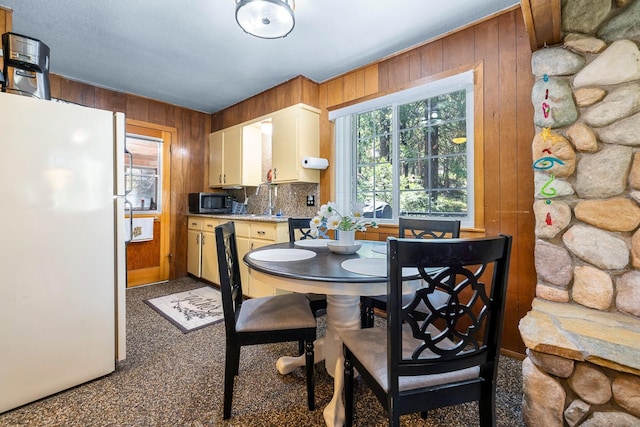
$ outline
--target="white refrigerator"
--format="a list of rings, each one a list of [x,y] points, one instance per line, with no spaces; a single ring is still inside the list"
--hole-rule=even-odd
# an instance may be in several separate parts
[[[0,92],[0,413],[115,371],[117,360],[125,359],[125,304],[126,270],[124,218],[124,153],[125,123],[123,114]]]

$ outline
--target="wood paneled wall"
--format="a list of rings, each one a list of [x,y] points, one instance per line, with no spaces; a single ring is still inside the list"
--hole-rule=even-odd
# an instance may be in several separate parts
[[[303,103],[318,108],[319,106],[319,99],[318,84],[301,75],[290,80],[258,94],[241,102],[212,115],[211,126],[212,131],[216,131],[266,115],[278,110],[300,103]]]
[[[4,7],[0,7],[0,35],[1,35],[12,30],[12,11],[9,9]]]
[[[484,156],[483,170],[479,171],[484,177],[484,224],[480,225],[487,235],[511,234],[514,238],[503,339],[503,348],[523,355],[525,350],[517,327],[520,319],[530,310],[535,291],[536,278],[533,253],[534,242],[533,183],[531,144],[534,135],[533,110],[530,95],[534,80],[531,71],[531,50],[521,11],[518,7],[501,14],[410,50],[320,84],[321,132],[321,157],[334,159],[333,128],[328,119],[328,111],[337,107],[407,88],[435,76],[472,68],[481,62],[483,73],[483,88],[482,105],[476,105],[476,121],[481,116],[483,130]],[[320,198],[323,203],[331,199],[334,192],[332,166],[321,174]],[[381,239],[394,230],[379,229]]]
[[[205,157],[205,143],[210,132],[211,115],[133,95],[120,93],[69,80],[56,75],[50,75],[52,97],[86,106],[117,112],[124,112],[127,118],[177,128],[178,139],[171,144],[171,232],[171,246],[170,278],[186,276],[187,244],[187,229],[188,193],[203,191],[204,168],[207,163]]]
[[[6,32],[10,32],[12,29],[12,12],[9,8],[0,7],[0,36]],[[0,55],[0,73],[2,72],[3,66],[3,59]],[[1,40],[0,44],[1,45]]]

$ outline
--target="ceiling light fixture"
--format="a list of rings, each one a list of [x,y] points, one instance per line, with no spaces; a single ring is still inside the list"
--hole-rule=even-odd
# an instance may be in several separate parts
[[[295,0],[236,0],[236,20],[239,26],[247,33],[255,36],[261,38],[269,39],[282,38],[286,36],[293,30],[295,23],[294,13],[295,5]]]

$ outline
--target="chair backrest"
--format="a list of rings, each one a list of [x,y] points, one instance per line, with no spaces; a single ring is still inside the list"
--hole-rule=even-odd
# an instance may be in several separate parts
[[[221,294],[227,339],[236,335],[236,321],[241,308],[243,297],[241,278],[239,267],[239,262],[236,243],[235,226],[233,222],[227,222],[215,227],[215,231]]]
[[[409,237],[414,238],[458,238],[460,234],[460,220],[437,220],[422,218],[413,218],[399,217],[399,238]]]
[[[482,374],[495,377],[495,370],[500,347],[512,237],[502,235],[496,237],[473,239],[406,239],[388,238],[388,265],[389,277],[387,297],[387,317],[389,386],[391,392],[398,390],[398,376],[434,374],[453,371],[480,365]],[[425,285],[416,291],[412,302],[403,307],[402,294],[402,270],[408,267],[417,269]],[[423,321],[413,315],[413,309],[423,301],[431,311]],[[445,301],[434,306],[428,296],[435,291],[441,291],[451,295]],[[403,326],[412,330],[413,339],[403,341],[402,332]]]
[[[289,236],[290,242],[294,242],[297,240],[314,239],[318,238],[322,239],[326,239],[330,238],[327,232],[326,227],[322,226],[318,227],[317,230],[318,232],[316,237],[311,232],[311,228],[310,223],[312,218],[301,217],[295,218],[290,217],[288,221],[289,227]]]
[[[312,218],[308,218],[296,217],[298,218],[289,217],[288,221],[289,229],[289,236],[290,242],[294,242],[297,240],[314,239],[315,237],[310,234],[311,232],[310,222]]]

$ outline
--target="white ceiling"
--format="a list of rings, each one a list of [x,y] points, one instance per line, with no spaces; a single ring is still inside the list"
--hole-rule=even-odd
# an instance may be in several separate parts
[[[75,80],[106,88],[154,99],[208,113],[218,111],[299,75],[321,82],[399,51],[416,45],[519,3],[513,0],[296,0],[296,26],[285,39],[264,40],[245,34],[235,22],[235,0],[0,0],[0,4],[13,10],[13,31],[42,41],[50,47],[51,72]]]

